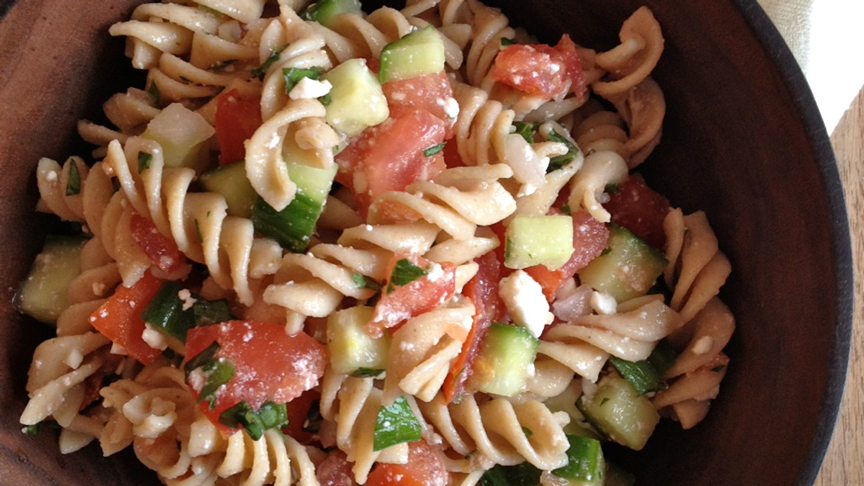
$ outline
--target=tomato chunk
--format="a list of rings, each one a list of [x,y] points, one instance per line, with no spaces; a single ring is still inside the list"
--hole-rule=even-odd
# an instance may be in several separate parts
[[[629,230],[653,247],[661,250],[665,248],[666,238],[663,223],[666,216],[671,210],[670,203],[666,197],[649,188],[641,177],[635,176],[618,185],[618,191],[610,193],[610,200],[603,206],[611,215],[611,221]]]
[[[530,45],[514,44],[503,49],[496,57],[491,74],[493,79],[529,94],[551,97],[564,95],[570,87],[577,96],[583,96],[586,89],[580,60],[571,39],[565,34],[555,47],[542,44],[534,44]]]
[[[368,477],[367,486],[447,486],[449,477],[446,470],[441,452],[434,449],[423,441],[409,443],[409,455],[407,464],[387,464],[381,463],[377,464]]]
[[[167,272],[178,269],[185,261],[185,257],[180,251],[175,241],[171,238],[165,236],[160,233],[155,226],[152,221],[136,213],[132,215],[130,223],[130,230],[134,240],[152,262],[161,270]]]
[[[357,484],[353,477],[352,468],[352,463],[347,461],[347,457],[344,452],[337,450],[327,457],[316,469],[316,478],[321,486],[354,486]]]
[[[364,212],[376,197],[387,191],[402,191],[414,181],[431,179],[445,168],[443,157],[440,153],[430,156],[423,155],[426,149],[441,144],[444,140],[446,129],[444,122],[424,109],[413,109],[396,118],[392,117],[377,126],[368,128],[350,143],[336,158],[339,169],[337,181],[353,190],[360,209]]]
[[[302,444],[311,444],[314,440],[315,434],[303,429],[308,429],[307,419],[310,415],[310,409],[319,407],[320,392],[314,389],[306,391],[298,397],[287,403],[287,411],[288,425],[281,430]]]
[[[230,379],[216,391],[212,409],[206,400],[201,403],[202,410],[214,424],[219,424],[219,414],[244,400],[254,410],[270,400],[278,404],[290,402],[317,385],[324,372],[327,360],[325,347],[307,334],[300,332],[292,336],[286,335],[283,325],[250,321],[229,321],[222,324],[192,328],[187,332],[185,365],[215,342],[219,347],[213,358],[223,358],[233,364],[234,372]],[[194,372],[189,374],[188,383],[197,400],[204,385]]]
[[[220,151],[219,165],[227,165],[245,159],[245,147],[244,142],[249,139],[262,124],[260,104],[260,97],[243,97],[237,89],[221,95],[217,99],[217,109],[215,117],[215,129]]]
[[[558,288],[563,281],[574,276],[580,270],[602,253],[606,246],[609,236],[609,232],[605,225],[592,217],[583,209],[572,215],[574,230],[573,242],[574,252],[568,262],[558,269],[550,270],[542,265],[526,268],[525,271],[540,284],[548,301],[553,300]]]
[[[408,319],[432,310],[454,295],[455,289],[455,265],[448,262],[437,264],[415,254],[397,253],[391,259],[388,266],[388,279],[383,289],[383,294],[376,305],[372,320],[366,327],[368,333],[375,337],[381,336],[384,329],[394,328]],[[463,328],[465,334],[468,330]]]
[[[448,404],[463,391],[465,384],[472,373],[472,363],[480,348],[482,341],[491,322],[502,318],[504,306],[500,299],[498,292],[498,284],[501,279],[503,266],[494,251],[475,259],[479,266],[478,272],[473,279],[466,284],[463,294],[472,301],[475,307],[475,314],[473,318],[472,327],[459,355],[451,364],[448,374],[442,387],[442,392]]]
[[[387,99],[391,117],[397,118],[410,113],[416,109],[423,109],[442,120],[446,128],[445,140],[452,137],[458,111],[458,105],[453,97],[453,91],[448,76],[442,71],[438,73],[423,75],[401,80],[389,81],[383,85],[383,91]]]
[[[145,329],[145,324],[142,315],[147,305],[159,291],[162,282],[148,272],[131,287],[119,286],[113,295],[90,316],[89,321],[94,328],[107,337],[116,345],[123,349],[127,354],[145,365],[153,362],[162,351],[151,347],[143,340],[142,335]]]

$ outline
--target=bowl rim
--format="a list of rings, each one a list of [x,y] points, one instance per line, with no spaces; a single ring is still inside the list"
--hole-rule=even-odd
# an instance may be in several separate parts
[[[814,437],[798,480],[799,485],[813,485],[819,473],[834,430],[842,401],[849,360],[854,312],[854,269],[850,229],[844,191],[835,155],[822,117],[810,87],[796,59],[774,24],[756,0],[732,0],[757,40],[768,53],[788,90],[801,117],[801,121],[816,157],[822,185],[828,199],[829,213],[833,216],[830,226],[832,264],[835,276],[835,315],[828,377]]]
[[[815,433],[797,483],[809,486],[815,483],[832,438],[843,397],[849,361],[854,314],[854,283],[855,275],[850,228],[843,186],[834,152],[824,122],[806,78],[793,54],[774,24],[756,0],[729,0],[737,9],[759,43],[767,52],[792,98],[817,161],[821,183],[828,199],[829,213],[833,216],[830,226],[832,265],[835,276],[835,316],[833,328],[833,341],[829,358],[829,375],[826,383]],[[0,0],[0,19],[1,21],[18,0]]]

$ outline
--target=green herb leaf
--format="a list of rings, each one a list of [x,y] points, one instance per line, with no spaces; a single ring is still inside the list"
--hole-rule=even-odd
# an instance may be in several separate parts
[[[506,47],[514,44],[516,42],[512,39],[504,37],[503,37],[500,40],[500,45],[504,47]]]
[[[386,370],[382,369],[377,369],[365,368],[361,367],[356,370],[352,373],[352,376],[357,377],[363,378],[370,377],[378,377]]]
[[[445,148],[446,142],[426,148],[423,152],[424,157],[429,157],[439,153]]]
[[[507,466],[497,465],[485,472],[479,481],[477,486],[535,486],[539,484],[541,471],[534,466],[527,462],[522,463],[514,466]]]
[[[194,370],[203,366],[208,362],[214,359],[214,357],[221,347],[218,343],[215,341],[197,355],[189,360],[184,366],[184,370],[187,376]]]
[[[311,403],[306,419],[301,428],[302,431],[315,434],[319,432],[322,421],[323,423],[323,418],[320,413],[320,400],[316,400]]]
[[[150,168],[152,164],[153,157],[151,153],[145,152],[138,152],[138,174],[142,173],[145,170]]]
[[[200,226],[198,219],[194,219],[196,234],[199,240],[199,241],[203,242],[203,235],[201,231]]]
[[[591,438],[567,435],[570,445],[567,451],[568,464],[552,471],[553,475],[566,479],[571,484],[603,484],[603,474],[605,467],[605,463],[600,442]]]
[[[266,73],[270,66],[279,59],[279,56],[284,49],[287,48],[288,44],[283,45],[272,49],[267,59],[259,66],[251,71],[252,76],[262,81]]]
[[[68,180],[66,190],[66,196],[76,195],[80,193],[81,185],[80,173],[78,167],[77,163],[74,159],[70,159],[70,165],[68,175]]]
[[[564,204],[562,207],[562,212],[567,215],[572,215],[572,211],[569,204]]]
[[[358,288],[367,288],[377,292],[381,290],[381,284],[370,277],[357,273],[352,273],[352,279],[355,284]]]
[[[647,360],[657,371],[660,376],[663,376],[669,368],[673,365],[677,358],[677,354],[667,340],[660,340],[657,345]]]
[[[26,426],[22,429],[22,433],[32,436],[37,435],[41,430],[50,429],[61,429],[60,425],[54,420],[47,419],[39,422],[33,425]]]
[[[529,143],[533,143],[535,135],[539,126],[538,124],[529,123],[518,121],[512,122],[516,130],[515,132],[521,136]]]
[[[237,59],[231,59],[212,64],[211,66],[206,69],[209,71],[220,71],[237,62]]]
[[[723,365],[719,365],[712,368],[711,369],[712,372],[720,372],[726,367]]]
[[[215,407],[216,393],[219,387],[230,381],[234,374],[234,366],[232,362],[226,358],[217,358],[205,364],[202,369],[207,381],[200,391],[198,402],[207,401],[211,409]]]
[[[278,429],[288,425],[289,421],[287,417],[287,409],[286,404],[277,404],[271,401],[265,403],[258,409],[257,414],[262,424],[265,429]]]
[[[325,106],[328,106],[332,101],[331,95],[329,93],[317,99]]]
[[[609,254],[611,251],[611,247],[605,247],[601,252],[601,256]]]
[[[609,401],[609,399],[608,397],[604,397],[600,404],[600,406],[602,406]]]
[[[561,168],[573,161],[580,150],[571,142],[565,137],[556,132],[554,129],[550,129],[547,135],[547,140],[562,143],[566,145],[568,149],[568,153],[558,156],[552,158],[547,169],[547,173]]]
[[[401,396],[388,406],[381,406],[375,423],[373,450],[378,451],[396,444],[421,440],[421,427],[404,396]]]
[[[153,106],[157,107],[161,107],[161,94],[158,86],[155,81],[151,81],[150,85],[147,91],[149,101]]]
[[[525,438],[530,438],[533,434],[533,432],[529,429],[523,426],[521,427],[523,434],[527,437]]]
[[[283,68],[283,74],[285,81],[285,93],[288,94],[302,78],[309,78],[314,80],[318,80],[322,74],[322,70],[317,67],[313,67],[309,68]]]
[[[390,286],[388,286],[388,293],[393,291],[393,285],[399,286],[403,286],[420,278],[428,274],[426,271],[410,262],[408,259],[400,259],[396,264],[392,272],[390,279]]]
[[[229,305],[227,299],[222,299],[214,301],[208,301],[197,296],[197,300],[190,310],[192,314],[192,320],[195,327],[201,327],[226,322],[234,318],[230,311]]]
[[[611,194],[620,192],[618,185],[613,183],[612,183],[605,185],[604,192]]]

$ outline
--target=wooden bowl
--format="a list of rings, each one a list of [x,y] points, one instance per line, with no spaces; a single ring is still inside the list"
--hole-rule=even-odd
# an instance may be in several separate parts
[[[846,213],[839,179],[828,137],[806,82],[786,46],[761,9],[752,0],[647,0],[663,28],[667,47],[655,74],[669,102],[662,143],[643,168],[650,183],[687,211],[705,209],[735,270],[722,295],[737,316],[738,328],[728,348],[732,361],[720,395],[706,421],[687,433],[665,421],[642,454],[612,451],[621,466],[637,474],[639,485],[813,484],[830,437],[844,382],[852,318],[852,262]],[[99,118],[100,103],[135,80],[142,87],[143,75],[133,72],[122,55],[123,41],[108,37],[107,26],[128,16],[137,0],[93,0],[71,4],[61,0],[0,2],[0,46],[0,112],[5,113],[0,123],[0,217],[6,230],[0,233],[0,404],[0,482],[19,486],[70,485],[158,484],[153,474],[140,465],[129,451],[105,460],[95,444],[71,456],[60,456],[52,433],[31,437],[21,434],[18,418],[27,400],[24,385],[32,351],[52,330],[20,315],[9,302],[41,246],[48,219],[32,212],[37,198],[34,171],[41,155],[59,159],[89,151],[74,132],[79,117]],[[581,0],[577,2],[538,0],[497,2],[513,21],[551,43],[568,31],[577,43],[599,48],[613,47],[622,21],[642,3],[635,0]]]

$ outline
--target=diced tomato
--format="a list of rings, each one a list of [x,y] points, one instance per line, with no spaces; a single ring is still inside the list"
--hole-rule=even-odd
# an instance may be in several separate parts
[[[221,324],[192,328],[187,334],[185,363],[197,356],[214,342],[220,344],[215,358],[224,358],[233,364],[234,370],[232,378],[216,392],[214,407],[210,408],[206,400],[201,402],[201,409],[213,423],[219,425],[219,414],[244,400],[254,410],[270,400],[278,404],[290,402],[317,385],[327,364],[326,348],[304,332],[289,336],[282,325],[250,321],[229,321]],[[197,399],[203,385],[190,374],[190,388]]]
[[[376,305],[372,320],[366,327],[368,333],[374,337],[381,336],[384,329],[394,328],[408,319],[432,310],[452,296],[455,291],[455,265],[448,262],[437,264],[415,254],[396,253],[391,259],[388,265],[388,278],[381,297]],[[394,271],[401,260],[407,260],[410,264],[423,270],[427,274],[402,285],[392,279]]]
[[[387,99],[391,117],[396,118],[409,114],[416,109],[422,109],[427,111],[443,121],[447,130],[444,139],[451,139],[457,116],[448,116],[448,104],[457,103],[453,99],[453,91],[448,77],[443,70],[438,73],[423,75],[401,80],[389,81],[383,85],[383,91]]]
[[[378,463],[368,476],[367,486],[444,486],[448,484],[449,476],[446,470],[443,458],[443,454],[422,441],[409,443],[409,454],[407,464],[390,464]]]
[[[648,187],[640,177],[633,176],[624,182],[618,185],[618,192],[611,193],[609,201],[603,206],[611,215],[611,221],[629,230],[655,248],[664,250],[666,238],[663,223],[666,216],[671,209],[670,204],[667,198]]]
[[[577,96],[583,96],[585,92],[585,84],[580,60],[575,50],[575,45],[566,33],[554,48],[548,45],[540,44],[525,45],[521,44],[513,44],[500,51],[495,60],[491,74],[494,80],[508,85],[529,94],[540,95],[550,98],[563,95],[570,85]]]
[[[152,262],[161,270],[165,272],[169,272],[178,269],[185,261],[185,257],[180,251],[175,241],[171,238],[165,236],[160,233],[152,221],[136,213],[132,215],[130,223],[130,231],[134,240]]]
[[[366,64],[370,71],[371,71],[376,74],[378,74],[380,69],[380,60],[377,58],[372,57],[374,58],[367,58],[366,60]]]
[[[444,122],[425,110],[417,109],[403,114],[397,118],[392,117],[381,124],[367,129],[350,143],[336,158],[339,169],[337,181],[353,190],[360,210],[364,212],[376,197],[387,191],[402,191],[410,184],[419,180],[429,180],[446,168],[441,153],[431,156],[425,156],[423,151],[443,142],[446,129]]]
[[[287,411],[288,425],[282,429],[284,433],[292,437],[302,444],[310,444],[313,440],[315,434],[302,430],[307,426],[306,422],[311,408],[318,406],[320,397],[320,391],[313,389],[306,391],[298,397],[287,403]]]
[[[447,403],[451,402],[455,397],[462,393],[465,384],[472,373],[472,365],[474,358],[480,350],[480,345],[491,322],[502,318],[504,306],[500,299],[498,292],[498,285],[502,275],[503,267],[495,252],[490,252],[474,260],[480,266],[474,278],[466,284],[463,294],[473,302],[475,309],[472,326],[467,338],[464,342],[460,354],[452,363],[442,388],[443,394]]]
[[[450,140],[445,146],[442,153],[443,155],[445,164],[447,168],[464,167],[466,165],[458,151],[458,146],[455,140]]]
[[[541,264],[524,270],[541,285],[547,300],[551,301],[562,281],[572,277],[592,260],[601,254],[606,246],[609,235],[608,229],[601,223],[592,217],[585,210],[580,210],[572,215],[574,231],[573,243],[574,251],[569,261],[557,270],[550,270]]]
[[[316,477],[320,486],[354,486],[357,484],[352,473],[352,463],[348,462],[344,452],[336,450],[323,461],[316,469]]]
[[[217,100],[217,109],[215,117],[215,129],[220,151],[220,165],[227,165],[245,159],[245,149],[244,142],[249,139],[262,124],[260,104],[260,97],[244,97],[235,89],[219,96]]]
[[[162,282],[155,278],[152,273],[148,272],[131,287],[119,286],[113,295],[90,316],[89,321],[93,327],[125,351],[129,355],[145,365],[153,362],[162,351],[153,348],[143,340],[142,335],[145,329],[145,323],[142,317],[142,313],[161,287]]]

